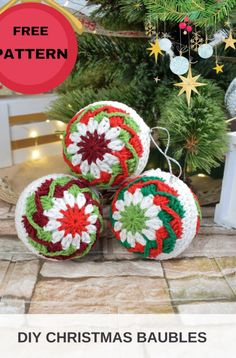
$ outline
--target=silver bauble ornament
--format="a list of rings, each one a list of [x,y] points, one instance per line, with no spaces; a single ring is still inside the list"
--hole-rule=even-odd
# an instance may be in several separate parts
[[[171,41],[167,38],[162,38],[160,39],[159,40],[159,45],[161,49],[162,50],[166,52],[167,52],[171,49],[172,45]]]
[[[209,44],[204,44],[200,45],[198,49],[198,53],[201,58],[206,59],[210,58],[213,54],[213,47]]]
[[[236,77],[230,84],[226,92],[225,99],[225,101],[226,107],[231,117],[235,117],[236,115]]]
[[[182,75],[188,72],[189,68],[189,63],[188,59],[183,56],[175,56],[170,62],[170,69],[174,74],[178,75]]]

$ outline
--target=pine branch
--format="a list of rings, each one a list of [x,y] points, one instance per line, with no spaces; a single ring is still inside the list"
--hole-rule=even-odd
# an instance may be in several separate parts
[[[171,139],[171,144],[170,153],[186,167],[187,171],[191,173],[197,170],[203,170],[209,173],[212,168],[218,166],[223,159],[224,154],[227,149],[227,127],[223,105],[224,93],[214,84],[208,81],[206,87],[201,87],[201,95],[194,95],[191,100],[191,107],[187,108],[184,96],[177,97],[177,93],[174,89],[160,108],[160,119],[159,124],[166,127],[170,131]]]

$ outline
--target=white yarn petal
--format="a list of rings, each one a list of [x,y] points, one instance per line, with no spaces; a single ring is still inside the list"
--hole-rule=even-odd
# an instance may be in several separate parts
[[[86,201],[85,195],[83,193],[79,193],[77,196],[76,201],[78,208],[80,209],[85,205]]]
[[[127,241],[130,245],[131,247],[135,247],[135,238],[131,232],[128,232],[127,235]]]
[[[121,151],[124,147],[125,144],[119,139],[115,139],[117,140],[113,140],[107,145],[109,149],[116,151]]]
[[[90,232],[91,234],[96,232],[96,230],[97,230],[95,225],[89,224],[91,225],[87,225],[86,228],[89,234]]]
[[[104,117],[98,125],[97,132],[98,134],[102,134],[107,132],[110,127],[110,123],[108,118]]]
[[[58,229],[61,225],[61,223],[56,220],[50,219],[44,228],[45,231],[54,231]]]
[[[65,203],[71,207],[71,208],[74,207],[75,203],[75,199],[73,195],[67,191],[64,192],[64,197]]]
[[[123,211],[125,206],[124,201],[122,200],[117,200],[115,204],[116,208],[120,211]]]
[[[153,218],[149,220],[148,220],[145,222],[147,226],[151,228],[152,229],[156,230],[163,226],[163,224],[161,220],[157,217],[156,217],[154,218]]]
[[[143,196],[140,189],[137,189],[133,195],[133,204],[136,205],[141,202],[142,202],[143,198]]]
[[[107,163],[103,160],[97,159],[96,162],[97,166],[101,169],[99,170],[110,173],[112,172],[112,170],[108,163]]]
[[[77,129],[79,133],[79,135],[81,135],[85,136],[87,132],[87,126],[83,123],[78,123],[77,125]]]
[[[108,140],[110,140],[118,137],[120,133],[120,131],[121,131],[119,127],[114,127],[110,129],[106,132],[105,137]]]
[[[58,218],[63,218],[63,214],[60,211],[61,209],[53,207],[52,208],[48,210],[44,210],[43,214],[48,217],[51,218],[57,219]]]
[[[73,247],[74,246],[77,250],[78,249],[80,248],[81,238],[79,234],[76,234],[71,243]]]
[[[85,214],[89,214],[93,212],[93,205],[92,204],[88,204],[85,208]]]
[[[120,231],[122,228],[122,223],[120,221],[116,221],[114,225],[114,231]]]
[[[108,162],[109,165],[117,164],[119,163],[119,159],[115,156],[109,153],[107,153],[104,155],[104,159],[107,163]]]
[[[76,154],[78,152],[79,148],[77,145],[78,144],[73,143],[75,144],[70,144],[67,148],[67,152],[70,154]]]
[[[87,160],[84,161],[83,160],[80,166],[81,171],[83,175],[86,175],[89,171],[90,168]]]
[[[149,196],[145,196],[142,201],[140,207],[143,209],[147,209],[153,205],[153,195],[147,195]]]
[[[135,233],[135,238],[136,242],[137,242],[144,246],[146,245],[146,241],[143,236],[139,233],[137,233],[139,232]]]
[[[148,211],[145,211],[145,216],[150,217],[156,217],[161,210],[161,208],[159,206],[153,205],[146,210]]]
[[[91,224],[95,224],[98,218],[98,216],[94,214],[95,215],[91,215],[88,219],[88,220]]]
[[[119,211],[115,211],[112,216],[114,220],[120,220],[121,219],[121,215]]]
[[[61,241],[61,240],[64,236],[64,230],[60,231],[62,230],[57,230],[53,232],[52,235],[52,243],[56,243],[60,241]]]
[[[73,239],[71,234],[68,234],[67,236],[62,239],[61,244],[63,249],[65,250],[69,248],[71,244]]]
[[[91,239],[88,233],[87,232],[83,232],[81,238],[82,242],[86,243],[90,243],[91,241]]]
[[[124,202],[125,206],[129,206],[131,203],[133,199],[133,194],[128,191],[127,190],[124,194]]]
[[[71,133],[69,137],[70,137],[71,141],[73,141],[75,143],[79,143],[81,141],[81,137],[80,133],[76,132],[72,132],[74,133]]]
[[[155,231],[151,230],[152,229],[146,230],[148,229],[143,229],[142,232],[147,238],[149,240],[156,240],[156,235]]]
[[[90,118],[88,122],[88,131],[93,134],[97,128],[98,126],[98,122],[92,118]]]
[[[52,198],[52,200],[54,207],[58,209],[59,210],[66,210],[67,208],[67,207],[64,200],[61,198]]]
[[[82,155],[80,154],[76,154],[72,156],[71,162],[73,166],[79,165],[81,163]]]
[[[124,230],[121,230],[120,237],[121,242],[122,242],[126,241],[127,235],[126,229],[122,229]]]
[[[99,179],[101,175],[99,167],[94,163],[91,163],[90,167],[90,171],[93,176],[98,179],[98,177]]]

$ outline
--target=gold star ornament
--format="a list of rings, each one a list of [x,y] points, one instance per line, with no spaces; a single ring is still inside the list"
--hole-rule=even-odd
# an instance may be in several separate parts
[[[216,65],[213,69],[215,70],[217,74],[224,71],[223,70],[224,65],[219,65],[217,62]]]
[[[134,4],[133,3],[133,7],[136,9],[140,9],[141,7],[141,3],[137,2]]]
[[[198,82],[197,81],[200,76],[201,75],[194,76],[193,78],[192,73],[191,66],[190,66],[187,77],[179,76],[182,81],[182,82],[174,84],[175,86],[180,87],[181,87],[181,89],[178,95],[179,96],[183,94],[185,92],[188,105],[189,107],[192,93],[192,91],[198,94],[200,94],[199,93],[196,88],[201,86],[205,86],[207,84]]]
[[[229,36],[228,38],[224,39],[224,41],[226,45],[225,44],[225,49],[229,48],[230,47],[234,49],[235,49],[235,47],[236,39],[233,38],[232,31],[230,31]]]
[[[150,43],[151,47],[150,46],[147,50],[151,51],[150,52],[149,56],[150,56],[154,55],[155,57],[155,62],[157,62],[158,57],[159,53],[161,55],[163,55],[162,51],[161,51],[158,39],[157,37],[154,43]]]

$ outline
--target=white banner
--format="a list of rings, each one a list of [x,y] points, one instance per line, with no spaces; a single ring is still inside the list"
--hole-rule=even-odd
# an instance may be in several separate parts
[[[235,357],[236,347],[236,315],[0,315],[0,339],[1,357],[8,358],[47,358],[51,357],[64,358],[74,357],[89,358],[121,358],[125,357],[146,358],[179,358],[198,358],[202,357],[213,358],[231,358]]]

